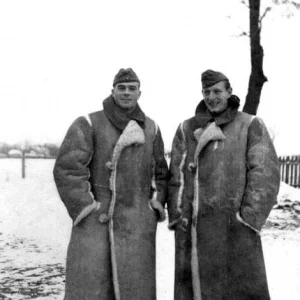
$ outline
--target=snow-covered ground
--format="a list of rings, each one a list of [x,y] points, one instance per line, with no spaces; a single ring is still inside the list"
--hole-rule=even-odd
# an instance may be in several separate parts
[[[71,221],[57,193],[52,177],[53,160],[26,159],[26,179],[21,179],[21,159],[0,159],[0,285],[0,299],[37,299],[50,300],[63,299],[65,264],[65,259],[71,228]],[[294,189],[282,183],[280,191],[278,208],[274,208],[267,222],[262,234],[265,258],[270,291],[273,300],[280,300],[284,299],[295,300],[300,300],[300,190]],[[158,300],[172,300],[173,293],[174,250],[173,233],[167,230],[167,223],[158,225],[157,244],[157,280]]]

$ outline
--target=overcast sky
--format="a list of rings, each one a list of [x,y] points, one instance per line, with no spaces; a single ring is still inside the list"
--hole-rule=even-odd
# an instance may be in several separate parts
[[[235,94],[239,96],[243,105],[246,94],[250,70],[249,41],[247,37],[237,38],[240,33],[248,30],[248,10],[239,0],[211,0],[207,1],[191,0],[180,1],[168,0],[70,1],[0,1],[0,141],[15,142],[26,140],[39,143],[50,142],[60,143],[73,120],[79,116],[102,109],[102,102],[111,92],[113,78],[120,68],[132,67],[140,77],[142,94],[139,102],[143,110],[160,125],[165,142],[166,148],[170,149],[173,136],[179,123],[194,114],[195,107],[201,99],[201,73],[209,68],[221,71],[229,77]],[[300,25],[300,12],[290,19],[282,17],[278,9],[267,16],[263,25],[262,42],[265,52],[264,71],[269,80],[264,86],[258,114],[275,135],[275,144],[278,154],[300,154],[299,129],[299,110],[300,94],[297,89],[299,85],[300,53],[299,33]]]

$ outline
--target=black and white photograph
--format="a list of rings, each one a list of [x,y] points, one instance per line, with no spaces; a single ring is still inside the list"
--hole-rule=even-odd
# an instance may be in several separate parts
[[[298,91],[300,63],[300,0],[212,0],[208,1],[152,0],[93,0],[89,1],[75,0],[2,0],[0,7],[0,299],[21,300],[300,300],[300,100]]]

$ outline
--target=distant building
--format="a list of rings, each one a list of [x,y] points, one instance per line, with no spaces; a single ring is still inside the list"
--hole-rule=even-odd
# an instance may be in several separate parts
[[[38,157],[39,156],[37,152],[33,150],[29,150],[31,151],[25,153],[25,156],[28,157]]]
[[[35,145],[31,148],[34,148],[30,151],[34,151],[36,153],[36,157],[47,157],[51,156],[49,154],[49,149],[46,148],[46,147],[39,145]]]
[[[22,152],[19,150],[17,149],[13,149],[9,151],[8,154],[9,157],[20,157],[22,156]]]

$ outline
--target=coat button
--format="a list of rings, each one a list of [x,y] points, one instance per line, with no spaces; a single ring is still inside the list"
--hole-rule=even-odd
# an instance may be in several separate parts
[[[106,214],[101,214],[99,218],[100,223],[106,223],[109,219],[108,215]]]
[[[191,163],[188,164],[188,170],[193,173],[196,173],[196,165],[195,164],[191,162]]]
[[[108,161],[105,165],[106,169],[111,170],[113,170],[113,166],[112,162]]]

